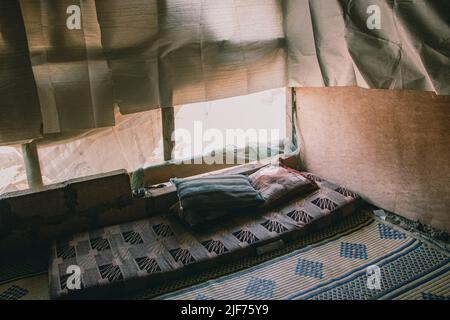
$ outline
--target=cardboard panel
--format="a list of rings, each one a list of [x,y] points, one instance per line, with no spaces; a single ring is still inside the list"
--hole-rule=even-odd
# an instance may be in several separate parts
[[[450,231],[450,98],[424,92],[343,88],[297,89],[298,119],[302,157],[308,170],[349,188],[359,193],[370,202],[413,220],[418,220],[438,228]]]

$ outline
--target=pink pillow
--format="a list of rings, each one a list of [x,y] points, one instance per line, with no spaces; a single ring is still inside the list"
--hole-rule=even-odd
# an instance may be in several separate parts
[[[282,166],[269,165],[262,168],[249,176],[250,181],[253,186],[265,199],[265,206],[271,206],[312,191],[317,189],[318,187],[315,182],[311,181],[296,170],[288,167]]]

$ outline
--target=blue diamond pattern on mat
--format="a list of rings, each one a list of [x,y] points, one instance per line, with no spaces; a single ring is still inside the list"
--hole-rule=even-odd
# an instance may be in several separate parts
[[[249,282],[245,290],[246,294],[264,298],[272,298],[273,294],[273,291],[275,287],[275,281],[263,279],[252,277]]]
[[[196,300],[215,300],[211,298],[202,294],[198,294],[196,298]]]
[[[450,300],[450,297],[443,296],[431,294],[432,293],[423,292],[422,295],[423,300]]]
[[[360,300],[377,299],[390,292],[390,290],[404,286],[412,283],[418,278],[428,273],[438,266],[442,266],[448,262],[448,257],[443,253],[420,242],[414,246],[408,248],[412,249],[395,258],[379,264],[381,271],[381,283],[382,293],[378,290],[372,290],[367,287],[367,276],[366,272],[362,272],[351,280],[336,284],[335,286],[331,286],[308,296],[303,296],[302,299],[327,300],[349,300],[347,299]],[[428,282],[428,284],[436,285],[436,282]]]
[[[378,228],[380,239],[396,239],[394,240],[405,239],[406,237],[406,235],[385,225],[380,223],[379,225],[378,223]]]
[[[345,243],[341,243],[340,252],[340,256],[343,257],[355,259],[368,259],[367,246],[364,244]]]
[[[296,268],[296,274],[302,275],[303,276],[312,277],[320,279],[323,278],[323,265],[321,262],[311,261],[299,258],[298,261]]]
[[[28,290],[20,287],[16,285],[13,285],[0,294],[0,300],[17,300],[28,294],[29,292]]]

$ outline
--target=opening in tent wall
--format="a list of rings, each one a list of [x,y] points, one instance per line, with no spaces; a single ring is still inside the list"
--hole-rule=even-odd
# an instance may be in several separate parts
[[[286,144],[286,140],[291,138],[287,132],[287,122],[291,121],[286,116],[286,99],[288,92],[287,88],[280,88],[243,96],[200,103],[179,106],[175,108],[175,141],[174,160],[184,160],[208,154],[225,149],[233,150],[238,149],[244,150],[247,146],[252,149],[247,156],[243,155],[249,161],[254,161],[258,159],[258,149],[265,147],[271,152],[273,156],[283,151],[280,146]],[[262,159],[272,155],[261,155]]]
[[[22,151],[20,146],[16,145],[10,146],[0,146],[0,194],[13,191],[27,189],[28,187],[27,179],[25,169],[24,161]]]
[[[42,143],[39,147],[39,156],[44,184],[62,182],[70,179],[124,169],[131,173],[136,169],[163,162],[162,147],[162,134],[161,109],[156,109],[136,114],[126,115],[116,114],[116,126],[109,128],[99,129],[69,140],[64,140],[54,143]]]
[[[290,133],[287,129],[292,121],[287,116],[287,96],[290,92],[286,87],[247,95],[199,103],[176,106],[174,112],[174,130],[172,137],[175,146],[170,159],[187,163],[193,158],[207,157],[214,153],[238,152],[238,159],[229,165],[241,164],[273,156],[284,152],[284,147],[289,147]],[[44,185],[62,182],[71,179],[125,169],[130,173],[138,169],[164,163],[163,150],[163,138],[161,108],[135,114],[123,115],[116,111],[115,127],[99,129],[61,137],[55,140],[50,137],[39,141],[38,146],[39,161]],[[27,188],[24,163],[20,146],[1,147],[0,162],[2,175],[1,190],[7,192]]]

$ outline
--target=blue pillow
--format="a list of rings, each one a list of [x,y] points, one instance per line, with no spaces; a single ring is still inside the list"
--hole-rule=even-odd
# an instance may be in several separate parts
[[[238,209],[257,207],[264,204],[264,199],[254,187],[252,186],[248,177],[244,175],[216,175],[198,178],[180,179],[170,179],[176,187],[180,203],[180,207],[177,211],[178,215],[190,225],[193,226],[225,216],[239,211]]]

